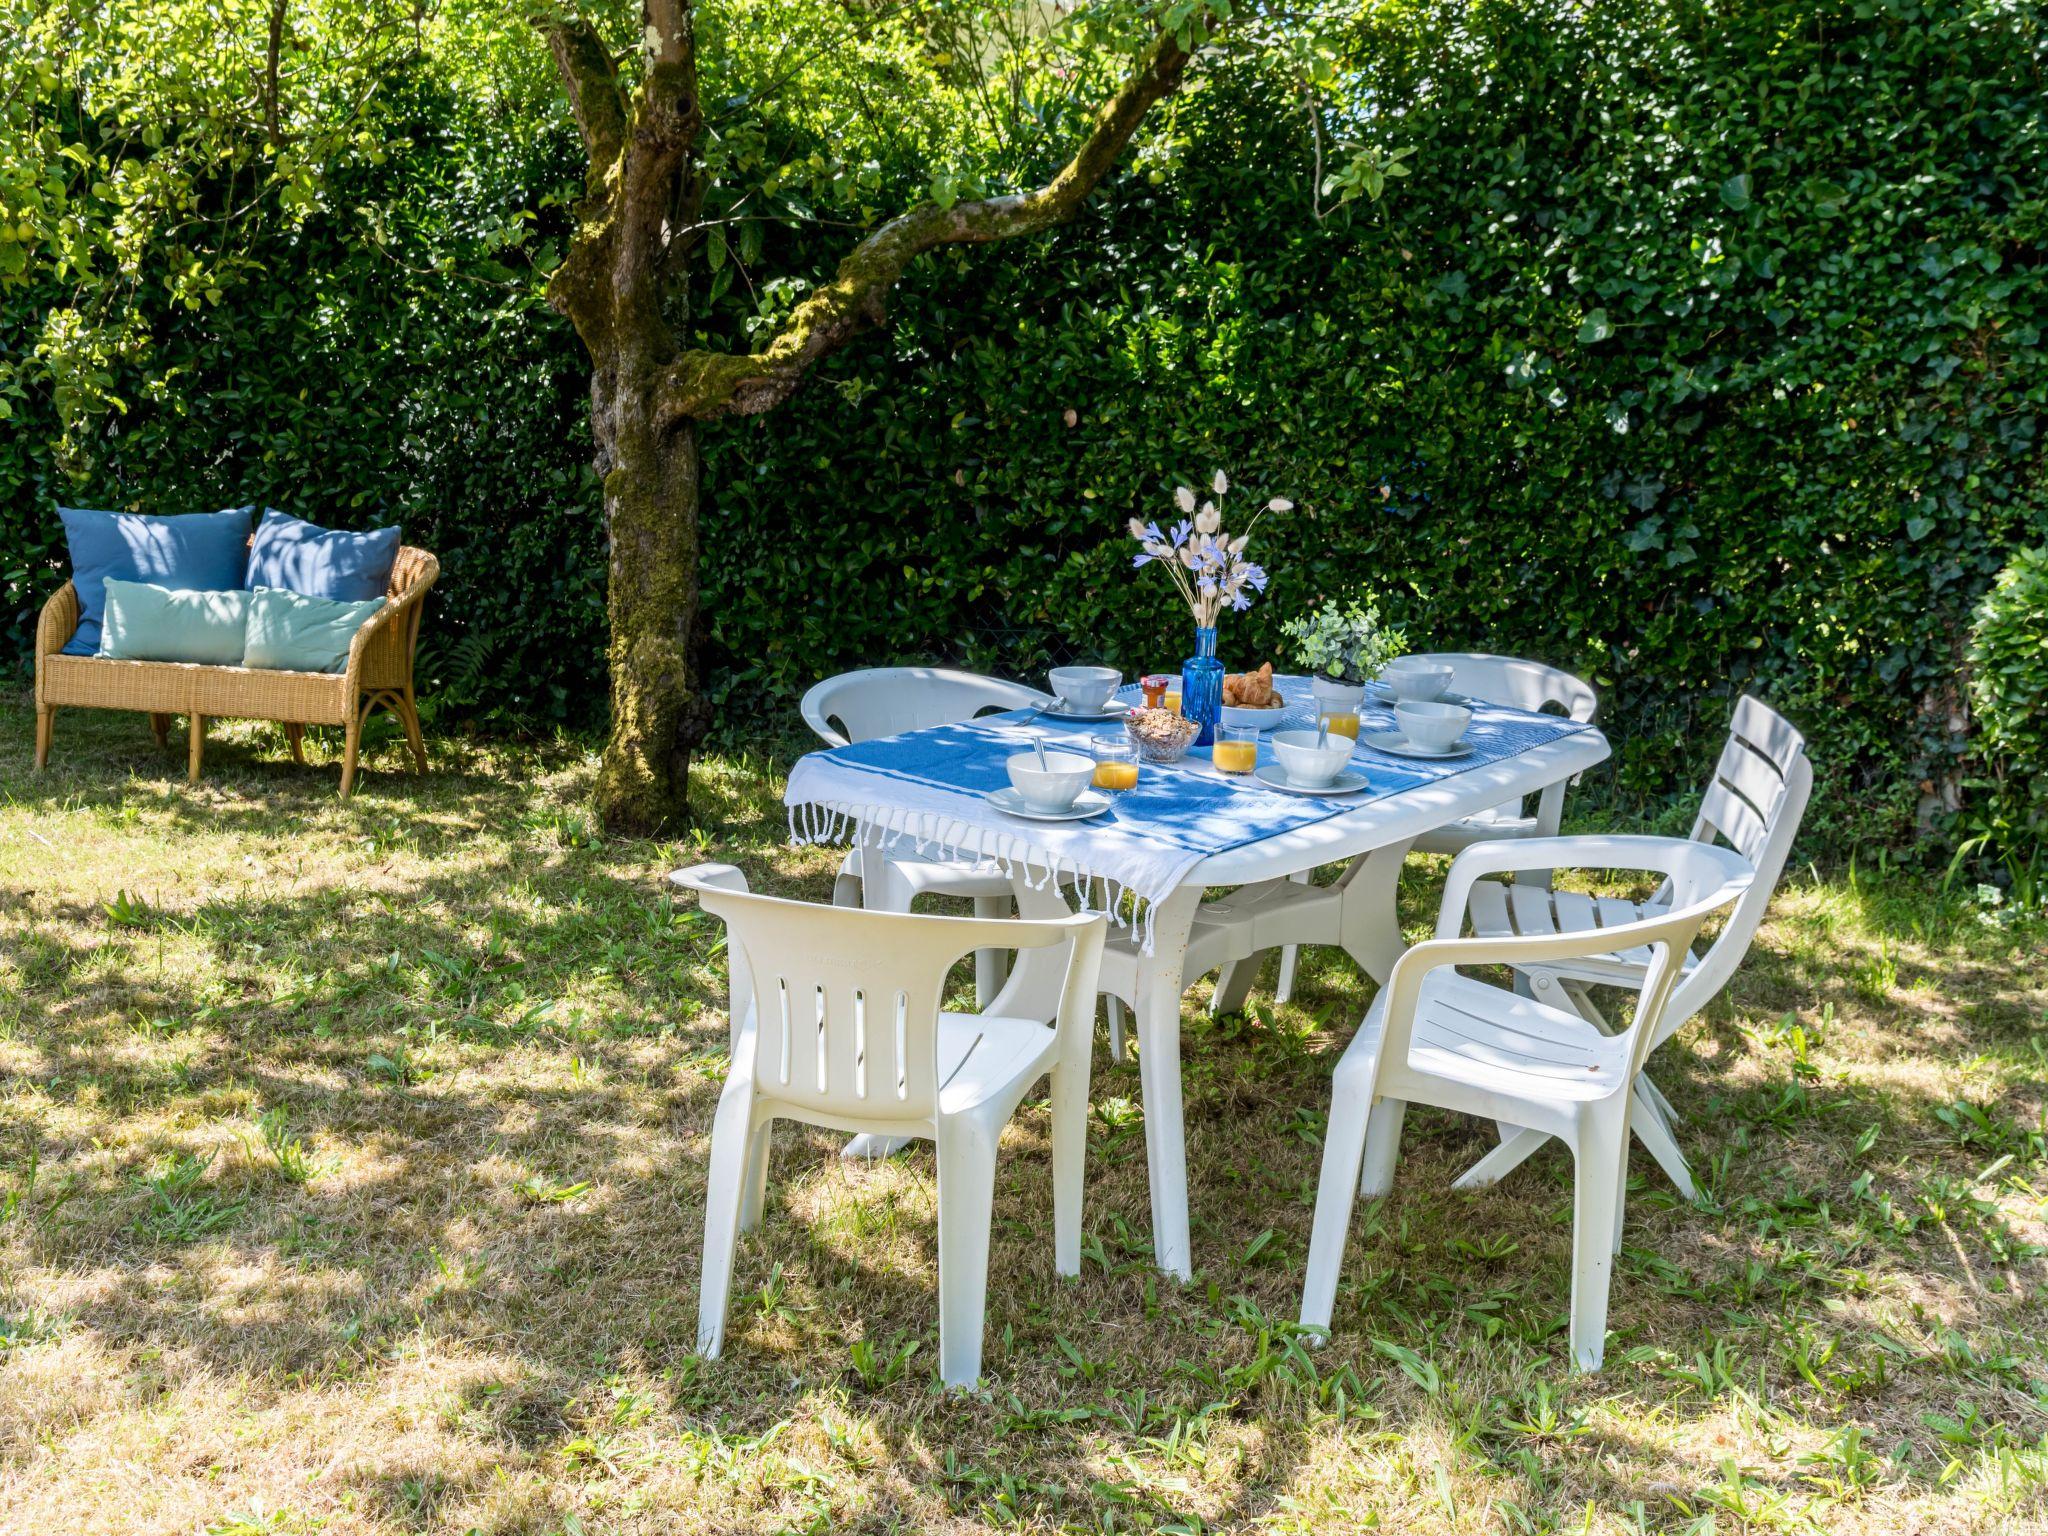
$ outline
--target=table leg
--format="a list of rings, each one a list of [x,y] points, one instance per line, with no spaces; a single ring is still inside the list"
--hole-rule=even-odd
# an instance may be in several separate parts
[[[1380,847],[1355,859],[1339,882],[1344,891],[1341,913],[1342,947],[1376,983],[1384,987],[1396,961],[1407,946],[1400,932],[1397,890],[1413,838]]]
[[[1152,910],[1153,953],[1139,961],[1135,1008],[1156,1267],[1185,1283],[1192,1279],[1180,1043],[1185,954],[1192,923],[1203,893],[1199,885],[1180,888]]]

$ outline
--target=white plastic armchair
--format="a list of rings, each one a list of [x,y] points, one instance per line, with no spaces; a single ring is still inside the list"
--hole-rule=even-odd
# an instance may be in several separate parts
[[[799,706],[807,724],[829,748],[973,718],[984,712],[1010,710],[1049,702],[1051,696],[1026,685],[955,670],[926,667],[888,667],[844,673],[819,682],[807,691]],[[834,904],[907,912],[920,894],[972,899],[979,917],[1002,917],[1012,910],[1012,885],[999,866],[990,861],[960,860],[920,854],[907,844],[885,856],[857,846],[845,857],[835,883]],[[986,1006],[1001,989],[1005,973],[1002,953],[987,950],[976,955],[976,1002]]]
[[[948,1386],[970,1386],[979,1379],[997,1148],[1001,1130],[1034,1082],[1050,1073],[1055,1267],[1062,1276],[1078,1274],[1093,1011],[1105,929],[1101,914],[1046,920],[957,918],[862,911],[753,894],[731,866],[702,864],[669,876],[727,924],[735,1044],[711,1131],[698,1333],[698,1350],[710,1358],[721,1353],[736,1242],[762,1215],[773,1122],[781,1119],[879,1136],[924,1138],[937,1144],[941,1376]],[[1034,949],[1064,944],[1069,951],[1056,1023],[941,1011],[941,996],[950,967],[975,948]]]
[[[1593,687],[1574,675],[1543,663],[1484,653],[1433,653],[1413,658],[1453,668],[1452,690],[1480,700],[1535,712],[1559,711],[1574,721],[1591,722],[1599,702]],[[1512,801],[1428,833],[1414,843],[1414,852],[1454,854],[1477,841],[1508,837],[1543,837],[1557,834],[1568,780],[1561,780],[1541,790],[1532,813],[1523,800]]]
[[[1406,1104],[1425,1103],[1540,1130],[1566,1141],[1576,1159],[1570,1347],[1575,1365],[1597,1371],[1602,1360],[1613,1254],[1619,1251],[1625,1195],[1632,1083],[1655,1039],[1684,955],[1703,922],[1734,904],[1751,881],[1750,867],[1739,855],[1709,844],[1635,837],[1573,837],[1487,842],[1463,851],[1451,867],[1435,937],[1404,952],[1336,1069],[1301,1314],[1303,1326],[1329,1332],[1353,1202],[1391,1188]],[[1470,891],[1481,876],[1566,867],[1649,869],[1668,878],[1670,909],[1612,932],[1651,957],[1634,1019],[1626,1030],[1610,1036],[1572,1012],[1457,973],[1456,966],[1550,964],[1599,950],[1601,936],[1578,934],[1504,938],[1460,937]]]
[[[1802,736],[1785,718],[1747,694],[1737,701],[1727,739],[1688,837],[1693,844],[1724,842],[1750,864],[1755,876],[1712,945],[1701,956],[1683,955],[1683,972],[1650,1047],[1661,1045],[1700,1012],[1731,980],[1755,938],[1784,869],[1812,790],[1813,774]],[[1661,890],[1647,903],[1550,890],[1539,884],[1482,881],[1472,890],[1473,929],[1486,936],[1589,934],[1606,937],[1600,952],[1518,968],[1535,997],[1574,1010],[1601,1029],[1610,1027],[1588,989],[1596,984],[1639,989],[1648,975],[1649,955],[1615,937],[1618,929],[1668,910],[1669,893]],[[1696,1189],[1674,1131],[1679,1116],[1646,1073],[1640,1079],[1635,1132],[1683,1196],[1692,1199]],[[1460,1179],[1467,1186],[1495,1182],[1521,1163],[1548,1138],[1531,1128],[1505,1134],[1502,1144]]]

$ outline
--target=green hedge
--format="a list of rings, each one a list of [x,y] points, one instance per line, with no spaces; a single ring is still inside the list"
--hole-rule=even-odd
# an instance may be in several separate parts
[[[1225,465],[1247,493],[1291,495],[1302,509],[1259,532],[1273,587],[1253,614],[1224,620],[1230,661],[1278,657],[1277,624],[1321,596],[1364,582],[1381,587],[1419,644],[1535,655],[1582,671],[1598,685],[1617,752],[1609,791],[1634,807],[1690,792],[1741,689],[1757,689],[1808,729],[1823,776],[1813,843],[1910,837],[1919,805],[1964,773],[1964,649],[1972,609],[2012,549],[2048,535],[2039,425],[2046,390],[2041,30],[2031,6],[1642,4],[1407,5],[1377,9],[1343,48],[1381,107],[1353,134],[1417,152],[1387,201],[1315,216],[1300,92],[1267,62],[1225,62],[1158,123],[1147,161],[1051,238],[929,258],[893,303],[893,329],[838,353],[790,408],[706,432],[713,676],[727,730],[752,732],[833,669],[929,656],[1018,673],[1082,654],[1138,669],[1177,662],[1190,638],[1157,573],[1131,572],[1123,518],[1166,512],[1172,484]],[[179,509],[254,500],[341,522],[397,514],[447,562],[429,659],[444,717],[587,726],[601,713],[602,552],[574,342],[493,249],[509,207],[547,233],[577,164],[559,113],[459,119],[428,78],[393,107],[419,115],[413,147],[335,205],[397,199],[438,210],[411,237],[435,256],[400,264],[338,218],[278,244],[260,301],[164,319],[157,343],[191,358],[174,400],[131,405],[81,488],[55,473],[47,402],[22,393],[0,459],[0,571],[16,594],[13,637],[57,574],[52,496]],[[819,271],[832,240],[788,232],[769,237],[764,269]],[[30,320],[19,294],[0,297],[0,346],[19,347]],[[709,324],[734,335],[753,301],[734,284]]]

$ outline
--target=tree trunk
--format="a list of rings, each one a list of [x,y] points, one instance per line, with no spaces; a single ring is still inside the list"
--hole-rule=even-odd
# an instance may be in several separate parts
[[[653,392],[644,381],[622,380],[603,371],[593,381],[593,421],[599,445],[609,549],[608,604],[612,723],[598,778],[596,801],[608,829],[640,836],[676,831],[688,820],[687,777],[691,754],[704,735],[709,710],[698,693],[699,528],[700,463],[694,422],[655,423],[650,408]]]

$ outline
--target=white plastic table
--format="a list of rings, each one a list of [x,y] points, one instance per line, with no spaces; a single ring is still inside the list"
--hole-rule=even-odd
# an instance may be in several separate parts
[[[1185,986],[1214,965],[1232,963],[1281,942],[1338,943],[1380,985],[1403,950],[1396,905],[1399,878],[1411,843],[1427,832],[1571,777],[1606,759],[1611,748],[1601,731],[1587,728],[1444,779],[1367,801],[1353,811],[1212,856],[1195,866],[1172,895],[1155,906],[1151,954],[1126,941],[1113,943],[1105,958],[1103,986],[1133,1004],[1138,1042],[1156,1264],[1183,1282],[1192,1278],[1181,1076],[1180,1019]],[[1008,983],[985,1011],[1050,1021],[1057,1011],[1063,963],[1054,951],[1021,953]],[[1020,876],[1015,891],[1021,917],[1058,916],[1068,909],[1056,883],[1035,889]],[[1341,861],[1351,864],[1335,888],[1295,885],[1288,877]],[[1216,887],[1245,887],[1211,906],[1221,922],[1202,920],[1204,891]],[[1247,972],[1230,988],[1241,999]],[[1269,923],[1251,907],[1270,908]]]

